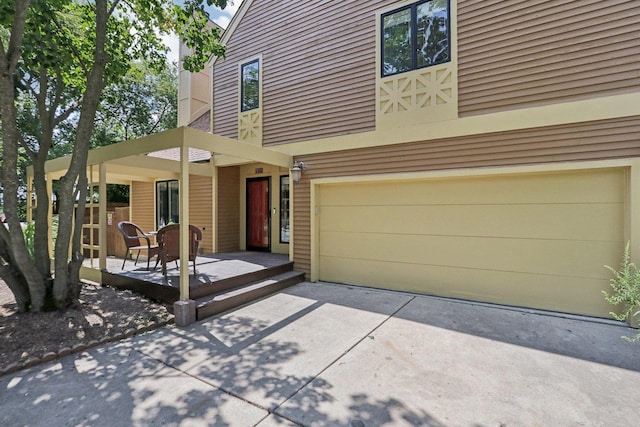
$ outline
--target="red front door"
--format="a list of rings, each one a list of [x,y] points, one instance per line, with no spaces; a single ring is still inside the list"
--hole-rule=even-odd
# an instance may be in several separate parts
[[[263,178],[247,179],[247,249],[251,250],[270,251],[270,210],[269,197],[270,177]]]

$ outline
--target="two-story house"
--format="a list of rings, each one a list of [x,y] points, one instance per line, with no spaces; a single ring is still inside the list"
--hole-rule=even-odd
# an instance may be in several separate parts
[[[633,1],[475,1],[463,0],[391,1],[367,0],[284,2],[245,0],[223,37],[228,47],[227,58],[215,60],[211,68],[210,129],[213,133],[288,154],[304,164],[299,182],[293,182],[288,170],[260,163],[236,164],[233,159],[216,159],[220,205],[220,239],[229,242],[217,249],[261,249],[292,253],[296,268],[306,271],[310,279],[371,286],[601,316],[611,311],[600,292],[608,286],[609,273],[602,265],[618,265],[625,240],[640,251],[640,3]]]
[[[204,154],[189,180],[192,221],[206,226],[204,247],[210,251],[257,250],[287,253],[310,280],[360,285],[606,317],[611,309],[602,296],[611,276],[603,265],[618,266],[626,241],[630,241],[633,254],[640,252],[640,2],[615,0],[541,1],[409,0],[280,1],[245,0],[223,36],[228,56],[215,60],[203,74],[180,73],[180,125],[196,124],[226,145],[222,151],[197,144]],[[176,212],[177,186],[176,180],[132,181],[132,215],[151,229]],[[243,157],[233,154],[233,143],[252,152]],[[295,165],[286,164],[279,155],[290,156]]]

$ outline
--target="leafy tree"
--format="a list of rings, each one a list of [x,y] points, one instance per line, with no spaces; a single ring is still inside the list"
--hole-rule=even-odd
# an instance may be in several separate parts
[[[105,87],[96,115],[92,137],[90,143],[91,148],[108,145],[117,142],[133,139],[177,127],[177,65],[166,62],[154,65],[145,60],[134,61],[127,74],[118,82]],[[54,147],[56,157],[72,154],[76,124],[72,119],[61,125],[61,129],[56,138],[58,143]],[[107,202],[129,202],[129,186],[120,184],[107,184]],[[59,198],[57,182],[54,182],[53,191]]]
[[[119,141],[128,140],[148,135],[175,127],[177,123],[177,67],[173,64],[164,63],[160,69],[154,67],[145,61],[137,61],[132,66],[126,76],[119,82],[104,89],[103,98],[97,116],[92,145],[100,146]]]
[[[161,43],[159,33],[175,31],[194,53],[184,59],[185,70],[196,71],[201,69],[212,56],[224,56],[224,47],[219,43],[220,32],[216,26],[207,27],[208,19],[203,2],[224,8],[227,0],[186,0],[180,7],[167,0],[6,0],[0,3],[0,118],[2,125],[1,170],[3,212],[6,216],[6,226],[0,226],[0,276],[13,292],[20,311],[39,311],[47,307],[64,308],[77,299],[80,289],[82,215],[87,194],[86,165],[100,99],[103,89],[122,80],[136,59],[146,58],[153,68],[164,63],[166,50]],[[65,131],[72,140],[71,161],[67,172],[59,181],[58,209],[60,217],[55,245],[53,275],[48,245],[48,198],[44,163],[56,150],[55,143]],[[33,259],[29,253],[20,225],[19,206],[20,171],[18,165],[22,154],[28,158],[34,170],[34,189],[38,203],[34,210]],[[74,226],[72,219],[74,214],[78,216]]]

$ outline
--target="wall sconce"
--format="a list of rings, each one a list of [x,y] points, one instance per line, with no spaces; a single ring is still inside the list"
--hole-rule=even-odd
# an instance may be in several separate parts
[[[299,162],[295,162],[293,166],[290,170],[292,180],[295,182],[299,182],[303,171],[306,169],[305,166],[304,162],[300,161]]]

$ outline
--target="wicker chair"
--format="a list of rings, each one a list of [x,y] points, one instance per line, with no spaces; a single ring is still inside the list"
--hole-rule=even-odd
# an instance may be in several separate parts
[[[157,239],[159,247],[159,255],[156,264],[161,263],[162,267],[162,274],[166,276],[166,266],[168,262],[175,261],[178,267],[177,261],[180,257],[180,228],[179,224],[172,224],[159,229],[157,235]],[[193,267],[194,277],[196,274],[196,257],[198,252],[199,244],[202,239],[202,231],[193,225],[189,225],[189,261],[193,261]]]
[[[144,232],[141,228],[133,223],[124,221],[118,223],[118,228],[123,236],[126,248],[126,252],[122,266],[123,270],[128,257],[132,252],[138,250],[134,264],[136,266],[141,250],[147,250],[147,270],[149,270],[149,262],[152,257],[159,255],[159,246],[151,243],[150,236]]]

